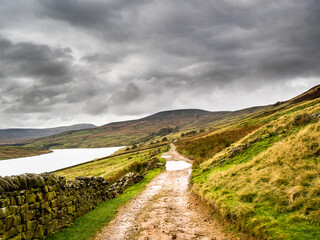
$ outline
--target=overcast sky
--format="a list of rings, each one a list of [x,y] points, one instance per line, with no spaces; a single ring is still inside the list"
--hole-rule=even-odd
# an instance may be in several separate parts
[[[195,108],[213,111],[226,110],[235,110],[252,106],[270,104],[293,97],[320,83],[320,0],[312,0],[157,0],[2,0],[0,6],[0,128],[19,127],[49,127],[86,122],[101,125],[109,122],[137,118],[168,109]]]

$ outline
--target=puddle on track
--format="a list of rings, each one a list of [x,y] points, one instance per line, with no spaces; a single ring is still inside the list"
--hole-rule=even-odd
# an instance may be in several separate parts
[[[192,165],[191,164],[184,161],[167,161],[166,164],[166,170],[169,171],[176,171],[185,169],[190,168],[191,168]]]
[[[191,161],[178,154],[175,150],[175,146],[173,145],[169,153],[165,153],[167,160],[166,166],[167,170],[160,174],[151,181],[142,193],[120,209],[116,217],[104,228],[97,235],[95,240],[130,240],[128,239],[141,240],[149,239],[156,240],[187,239],[207,240],[214,239],[221,240],[234,239],[221,231],[222,227],[214,220],[211,217],[207,208],[201,208],[201,202],[197,199],[193,198],[188,188],[191,171]]]

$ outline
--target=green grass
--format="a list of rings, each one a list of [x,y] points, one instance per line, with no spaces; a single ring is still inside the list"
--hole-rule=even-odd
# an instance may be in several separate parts
[[[135,152],[131,152],[118,156],[113,156],[104,158],[84,164],[77,166],[57,171],[54,173],[60,176],[66,177],[66,179],[73,179],[78,176],[87,176],[85,177],[98,176],[103,177],[111,183],[127,173],[133,171],[137,172],[147,165],[147,161],[150,156],[156,149],[160,149],[160,152],[155,157],[160,157],[162,153],[167,147],[166,145],[164,146],[156,146],[153,148],[143,150],[139,150],[139,149]]]
[[[320,239],[320,169],[319,165],[320,141],[320,123],[314,122],[305,126],[295,127],[284,134],[280,133],[266,137],[253,144],[247,149],[220,165],[215,165],[216,161],[207,161],[193,170],[192,177],[193,190],[209,203],[222,217],[236,224],[240,230],[247,232],[260,239]]]
[[[242,126],[232,129],[227,129],[223,131],[211,134],[207,136],[201,137],[197,136],[194,138],[181,139],[176,143],[177,149],[181,154],[186,155],[190,158],[194,160],[194,164],[195,166],[208,159],[223,149],[229,146],[233,143],[237,141],[250,133],[260,127],[259,125],[253,125],[251,126]]]
[[[276,108],[262,114],[260,113],[229,125],[225,125],[224,128],[217,128],[207,136],[195,136],[188,141],[179,141],[187,145],[177,149],[190,150],[182,152],[192,157],[200,153],[208,159],[198,165],[194,165],[191,178],[192,190],[208,203],[215,211],[218,216],[234,225],[236,229],[247,233],[259,239],[277,239],[286,240],[311,239],[320,240],[320,125],[319,120],[295,120],[298,115],[320,113],[320,99],[314,100],[293,105]],[[254,125],[263,125],[249,134],[219,151],[214,151],[215,139],[219,140],[224,138],[224,134],[240,128]]]
[[[33,156],[48,153],[52,152],[51,151],[46,149],[41,148],[29,147],[11,146],[0,146],[0,160],[25,157]]]
[[[88,148],[92,147],[97,148],[102,147],[125,146],[131,145],[136,142],[143,137],[147,136],[147,134],[131,134],[119,133],[99,135],[92,137],[89,136],[96,134],[99,134],[98,130],[94,129],[90,130],[84,130],[76,131],[66,134],[67,133],[52,136],[50,137],[41,138],[38,140],[32,140],[24,146],[33,147],[41,147],[58,149],[71,148]]]
[[[148,172],[144,179],[140,182],[126,189],[124,193],[120,196],[114,199],[105,202],[99,205],[94,209],[75,221],[73,225],[53,235],[48,238],[50,240],[86,240],[94,237],[98,231],[110,221],[116,214],[116,210],[128,202],[139,194],[144,190],[146,186],[152,179],[163,171],[162,169],[156,169]]]

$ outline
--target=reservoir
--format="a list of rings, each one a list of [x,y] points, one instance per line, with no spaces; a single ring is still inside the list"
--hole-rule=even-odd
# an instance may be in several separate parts
[[[90,161],[99,158],[105,157],[112,154],[118,150],[123,147],[109,147],[107,148],[87,148],[65,149],[56,149],[51,153],[36,156],[3,160],[0,161],[0,176],[5,176],[16,175],[26,173],[36,173],[49,172],[72,166]]]

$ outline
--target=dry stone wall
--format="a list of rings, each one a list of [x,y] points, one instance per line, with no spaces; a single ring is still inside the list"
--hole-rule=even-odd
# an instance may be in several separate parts
[[[110,185],[103,177],[79,177],[74,181],[67,181],[63,178],[50,173],[44,173],[42,174],[26,174],[0,178],[0,240],[12,239],[17,240],[44,239],[49,235],[64,227],[71,225],[75,219],[81,216],[92,209],[98,204],[115,197],[120,194],[129,186],[140,181],[143,177],[138,173],[129,173],[110,186]]]

